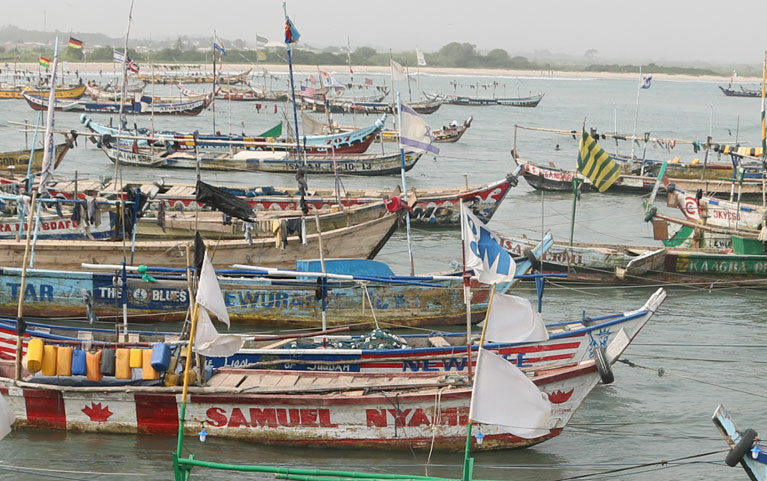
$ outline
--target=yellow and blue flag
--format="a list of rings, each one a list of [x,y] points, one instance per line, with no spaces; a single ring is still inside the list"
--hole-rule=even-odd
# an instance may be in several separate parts
[[[579,152],[577,162],[577,170],[590,179],[599,192],[603,192],[609,188],[620,176],[620,165],[606,153],[597,143],[595,139],[584,130],[579,145]]]

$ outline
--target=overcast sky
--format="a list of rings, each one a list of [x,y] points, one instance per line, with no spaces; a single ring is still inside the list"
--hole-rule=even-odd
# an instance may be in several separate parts
[[[600,2],[565,0],[394,0],[387,2],[359,0],[289,0],[288,11],[304,41],[315,46],[344,46],[348,35],[353,48],[363,45],[401,50],[418,47],[431,52],[451,41],[470,42],[480,49],[503,48],[513,54],[544,50],[571,55],[581,55],[588,49],[597,49],[597,57],[685,62],[705,61],[725,65],[733,63],[760,65],[767,42],[767,0],[715,2],[708,0],[607,0]],[[220,37],[252,41],[257,33],[274,41],[282,38],[282,2],[274,0],[135,0],[131,37],[161,39],[185,35],[210,35],[215,28]],[[130,0],[27,0],[4,2],[1,23],[42,31],[44,10],[47,30],[101,32],[114,37],[124,36]]]

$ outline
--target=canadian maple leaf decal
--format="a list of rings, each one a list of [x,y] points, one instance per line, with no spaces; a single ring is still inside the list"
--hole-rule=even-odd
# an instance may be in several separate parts
[[[550,401],[554,404],[561,404],[569,400],[573,393],[575,389],[571,389],[570,391],[564,392],[560,390],[555,391],[551,393],[548,393],[548,397]]]
[[[106,422],[109,417],[113,415],[107,406],[102,407],[101,403],[96,403],[92,402],[90,406],[87,406],[81,410],[94,422]]]

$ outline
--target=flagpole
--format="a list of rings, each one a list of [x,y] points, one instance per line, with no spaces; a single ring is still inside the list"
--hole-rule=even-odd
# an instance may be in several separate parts
[[[637,128],[638,114],[640,95],[642,80],[642,67],[640,64],[639,69],[639,82],[637,88],[635,112],[631,145],[631,152],[629,161],[633,163],[634,159],[635,149],[635,145]],[[644,175],[644,165],[642,165],[640,175]]]
[[[287,52],[289,68],[289,73],[291,93],[293,108],[295,131],[296,135],[297,155],[298,160],[300,163],[302,159],[297,113],[293,68],[292,63],[292,53],[291,44],[286,36],[285,40]],[[286,2],[283,2],[283,9],[285,16],[286,24],[286,28],[288,28],[289,16],[288,18],[286,7]],[[304,158],[304,165],[306,165],[306,159]]]
[[[767,73],[767,49],[764,53],[763,76],[761,102],[761,144],[763,151],[762,157],[763,167],[763,176],[767,175],[767,153],[767,126],[765,118],[765,101],[766,95]]]
[[[215,108],[216,86],[216,78],[217,80],[216,71],[216,47],[217,36],[214,28],[214,45],[212,50],[213,70],[213,98],[211,99],[213,133],[213,135],[216,135],[216,125]]]
[[[401,142],[402,111],[401,106],[400,95],[397,91],[396,100],[398,119],[400,146],[401,172],[401,178],[403,193],[403,199],[407,207],[408,205],[408,197],[405,170],[405,156],[404,149]],[[405,215],[407,236],[408,249],[410,264],[410,275],[414,277],[414,260],[413,256],[409,209]]]
[[[466,268],[465,239],[465,224],[463,198],[459,198],[459,207],[461,227],[461,242],[462,264],[462,273],[464,297],[466,312],[466,339],[468,376],[470,380],[472,375],[471,334],[471,299],[470,276],[467,275]]]

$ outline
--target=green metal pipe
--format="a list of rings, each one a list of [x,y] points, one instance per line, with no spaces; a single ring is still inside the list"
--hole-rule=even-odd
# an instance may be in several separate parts
[[[312,476],[288,474],[276,474],[275,479],[281,479],[299,481],[350,481],[358,478],[342,477]],[[396,479],[399,481],[417,481],[412,476],[405,476]],[[384,478],[367,478],[373,481],[379,481]],[[436,481],[440,481],[445,480],[445,478],[430,478]],[[449,480],[452,481],[459,481],[457,480]]]

